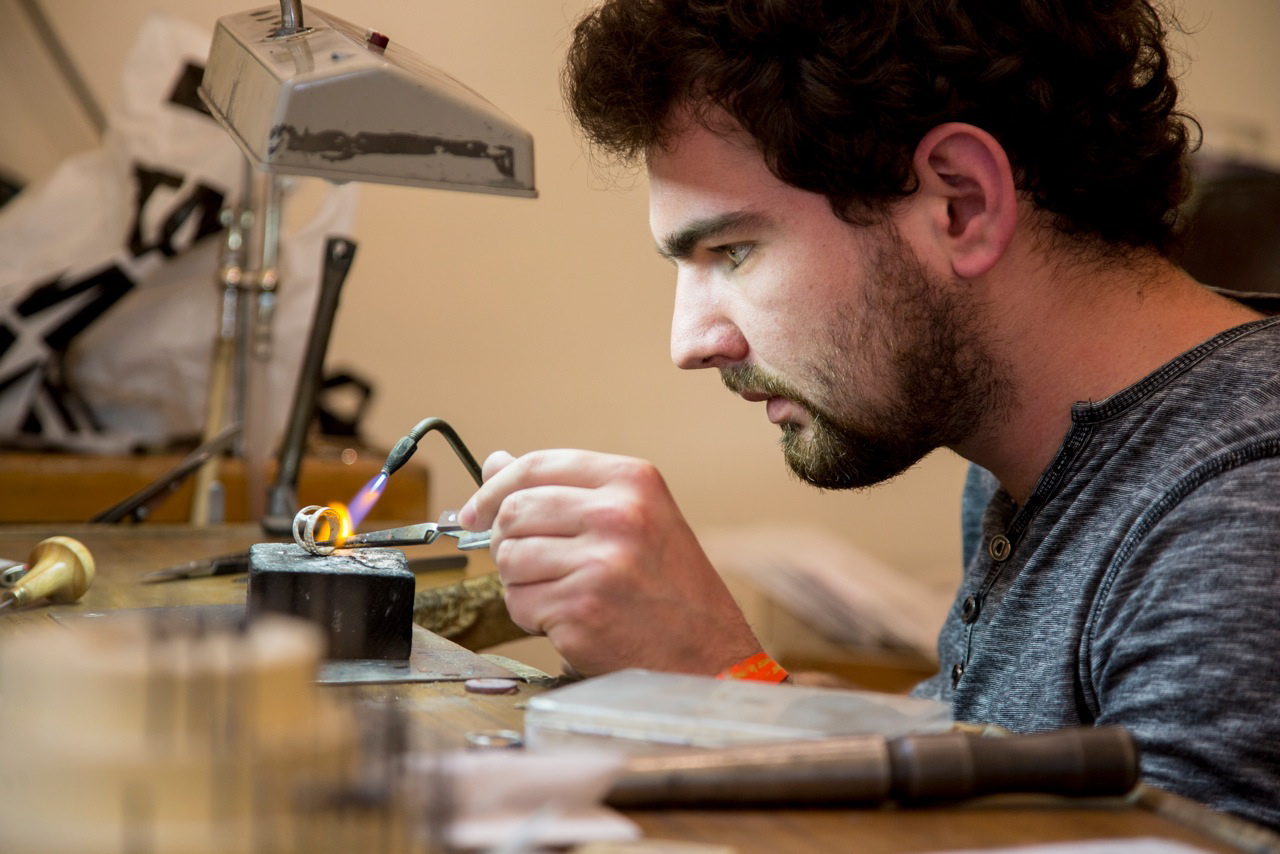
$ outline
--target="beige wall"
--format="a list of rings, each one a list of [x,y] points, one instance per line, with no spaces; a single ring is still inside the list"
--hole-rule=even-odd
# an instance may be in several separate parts
[[[318,7],[359,24],[376,27],[482,93],[535,134],[540,199],[533,201],[379,186],[364,187],[355,237],[361,245],[332,342],[330,365],[347,366],[376,381],[379,394],[369,422],[370,438],[387,445],[425,415],[449,419],[480,456],[500,447],[516,453],[545,446],[576,446],[645,456],[659,463],[692,522],[700,529],[764,519],[812,521],[843,533],[883,560],[926,579],[954,579],[958,552],[956,505],[964,465],[950,454],[937,454],[896,482],[862,495],[819,494],[788,479],[774,445],[777,434],[761,412],[723,391],[715,374],[677,372],[666,347],[673,271],[652,251],[642,177],[620,188],[595,173],[565,121],[557,89],[558,64],[569,24],[585,4],[576,0],[324,0]],[[1183,0],[1184,15],[1197,31],[1186,50],[1195,63],[1185,79],[1190,106],[1204,115],[1210,133],[1280,163],[1280,51],[1280,4],[1269,0]],[[92,137],[50,70],[30,48],[17,0],[0,0],[0,165],[34,178],[47,173],[58,157],[92,144]],[[101,101],[108,101],[130,40],[145,14],[162,9],[208,28],[219,15],[247,8],[240,0],[42,0],[55,27]],[[436,473],[436,507],[459,504],[469,493],[469,480],[441,443],[428,443],[423,452]]]

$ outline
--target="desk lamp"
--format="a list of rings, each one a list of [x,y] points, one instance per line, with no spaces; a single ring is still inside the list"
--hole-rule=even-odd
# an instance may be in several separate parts
[[[223,215],[229,227],[222,267],[224,290],[223,326],[210,389],[210,412],[206,437],[221,429],[229,364],[235,364],[235,420],[244,423],[250,358],[265,359],[270,351],[270,322],[277,284],[276,256],[279,228],[279,174],[314,176],[337,182],[360,181],[535,198],[532,136],[477,93],[378,32],[362,29],[326,13],[309,10],[305,22],[300,0],[281,0],[279,5],[229,15],[218,20],[198,95],[246,156],[245,208]],[[270,533],[287,532],[297,505],[296,480],[339,289],[354,246],[341,257],[327,256],[320,301],[280,457],[276,484],[268,492],[264,525]],[[197,504],[208,494],[208,474],[197,486]],[[195,510],[192,521],[203,524],[202,511]]]

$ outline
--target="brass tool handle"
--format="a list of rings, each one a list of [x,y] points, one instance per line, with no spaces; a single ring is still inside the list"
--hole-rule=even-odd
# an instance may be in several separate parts
[[[15,607],[44,598],[60,603],[70,603],[81,597],[92,583],[96,570],[95,563],[88,549],[80,541],[64,536],[55,536],[42,541],[31,552],[29,563],[31,568],[20,585],[9,592]]]

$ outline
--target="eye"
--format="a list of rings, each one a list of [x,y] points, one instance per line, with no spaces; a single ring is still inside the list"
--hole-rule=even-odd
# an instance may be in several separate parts
[[[743,263],[754,248],[752,244],[743,243],[741,244],[731,244],[721,247],[720,250],[728,259],[734,267],[738,267]]]

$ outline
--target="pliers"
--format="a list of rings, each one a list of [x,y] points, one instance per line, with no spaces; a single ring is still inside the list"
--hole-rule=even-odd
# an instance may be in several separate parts
[[[294,541],[311,554],[326,556],[341,548],[385,547],[430,544],[443,535],[457,538],[459,550],[472,550],[486,548],[490,545],[490,531],[470,532],[463,529],[457,522],[458,510],[446,510],[438,521],[342,536],[342,518],[334,508],[318,505],[311,505],[299,511],[293,522]]]

